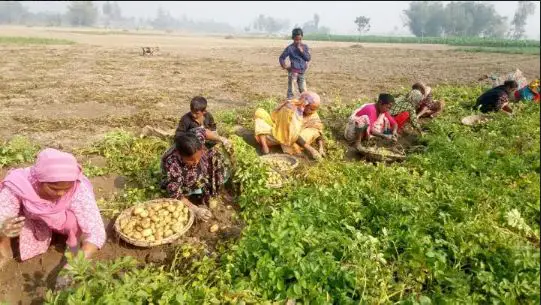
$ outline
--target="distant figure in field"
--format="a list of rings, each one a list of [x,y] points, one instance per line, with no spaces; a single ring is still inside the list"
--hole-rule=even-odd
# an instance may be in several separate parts
[[[475,107],[484,113],[493,112],[503,111],[508,114],[512,114],[512,110],[509,105],[509,97],[517,90],[518,86],[517,82],[513,80],[508,80],[504,82],[504,84],[493,88],[488,90],[478,97]]]
[[[292,35],[293,43],[286,47],[279,58],[279,62],[282,68],[288,71],[288,82],[287,99],[293,99],[293,82],[297,82],[299,93],[303,93],[307,90],[306,85],[305,73],[308,67],[311,57],[309,49],[307,45],[302,43],[303,33],[302,29],[298,28],[292,29]],[[285,60],[288,56],[290,60],[290,66],[286,66]]]

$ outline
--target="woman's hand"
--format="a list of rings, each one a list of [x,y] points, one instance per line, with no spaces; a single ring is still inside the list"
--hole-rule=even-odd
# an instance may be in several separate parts
[[[15,237],[19,236],[20,233],[24,225],[24,223],[25,217],[21,216],[19,217],[14,217],[6,219],[0,228],[0,236],[4,236],[12,238]]]
[[[220,137],[220,140],[221,142],[228,151],[232,148],[232,144],[231,143],[228,139],[224,137]]]

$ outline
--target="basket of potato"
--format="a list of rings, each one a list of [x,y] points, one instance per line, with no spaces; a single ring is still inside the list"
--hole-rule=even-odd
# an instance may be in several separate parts
[[[376,161],[400,161],[405,159],[406,157],[405,153],[397,150],[392,150],[388,148],[384,147],[374,146],[370,146],[368,147],[357,147],[357,150],[362,153],[370,159]]]
[[[268,176],[266,184],[267,187],[272,188],[278,188],[282,187],[285,179],[284,178],[282,174],[271,168],[267,169]]]
[[[170,199],[155,199],[132,207],[122,212],[117,218],[114,225],[115,230],[123,240],[131,244],[142,247],[150,247],[170,243],[174,241],[187,232],[194,222],[194,214],[185,204],[178,200]]]
[[[299,161],[295,157],[285,154],[271,154],[267,155],[261,156],[262,161],[277,171],[283,173],[287,173],[293,170],[299,165]]]

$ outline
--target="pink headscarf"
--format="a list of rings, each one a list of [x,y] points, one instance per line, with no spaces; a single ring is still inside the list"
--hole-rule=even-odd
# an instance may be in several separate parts
[[[34,166],[20,169],[11,170],[0,184],[0,186],[8,187],[13,193],[21,199],[25,216],[31,219],[44,221],[51,229],[68,236],[67,244],[71,247],[77,246],[78,225],[74,214],[70,209],[71,203],[80,183],[82,182],[90,186],[90,182],[82,173],[82,169],[73,155],[53,149],[48,148],[41,151],[38,155]],[[38,182],[75,182],[72,188],[53,204],[49,201],[41,198],[32,184],[31,178],[35,178]]]

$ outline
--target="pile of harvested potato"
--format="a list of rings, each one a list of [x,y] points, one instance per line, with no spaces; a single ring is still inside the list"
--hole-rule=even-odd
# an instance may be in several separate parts
[[[271,186],[280,185],[282,184],[282,176],[277,172],[273,170],[268,170],[269,177],[268,177],[267,181],[267,185]]]
[[[291,163],[285,160],[281,159],[265,159],[264,162],[276,169],[283,172],[292,170],[292,166]]]
[[[161,240],[179,232],[185,227],[189,218],[189,210],[185,205],[171,202],[162,203],[143,208],[144,207],[137,207],[133,209],[131,215],[120,220],[120,230],[127,236],[136,240],[152,242]]]

